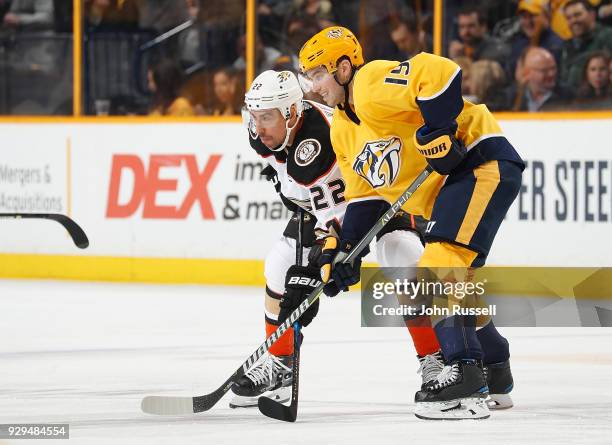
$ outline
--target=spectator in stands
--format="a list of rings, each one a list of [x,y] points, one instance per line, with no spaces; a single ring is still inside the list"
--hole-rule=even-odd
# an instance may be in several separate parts
[[[491,111],[500,111],[506,107],[506,98],[504,88],[506,81],[506,77],[503,69],[500,64],[492,60],[482,60],[474,62],[471,66],[468,83],[469,87],[469,95],[473,103],[480,104],[485,104]]]
[[[610,57],[606,52],[598,51],[590,54],[585,63],[581,84],[577,91],[577,99],[576,103],[581,107],[596,108],[612,108],[612,87],[610,79]]]
[[[418,26],[415,16],[411,15],[405,19],[395,20],[391,21],[390,30],[390,35],[391,39],[397,48],[397,52],[389,57],[390,60],[397,60],[402,61],[407,60],[424,50],[425,46],[425,34]]]
[[[508,102],[512,111],[540,111],[544,109],[556,109],[565,105],[570,97],[569,92],[557,84],[557,64],[551,53],[546,49],[538,47],[528,47],[520,57],[517,70],[517,84],[510,87],[507,94]]]
[[[472,60],[465,56],[461,56],[453,59],[453,61],[459,65],[461,69],[462,75],[462,80],[461,84],[462,90],[462,94],[466,100],[472,101],[470,82],[471,72],[471,68],[473,63]]]
[[[474,61],[486,59],[487,60],[495,60],[503,66],[507,63],[510,52],[510,48],[502,41],[488,35],[487,19],[484,11],[480,8],[476,6],[466,6],[459,11],[457,19],[459,40],[454,40],[449,43],[449,56],[453,58],[464,56],[468,57]]]
[[[15,28],[22,30],[49,30],[53,28],[53,0],[12,0],[9,11],[4,15],[3,22],[5,26]]]
[[[215,116],[226,116],[239,115],[240,113],[239,95],[237,94],[238,86],[238,79],[235,71],[230,68],[221,68],[214,73],[213,78],[214,102],[211,114]]]
[[[510,43],[511,47],[510,63],[508,67],[508,73],[514,73],[518,59],[527,46],[539,46],[547,49],[555,58],[558,65],[560,62],[561,52],[563,41],[550,27],[550,11],[548,5],[548,0],[520,0],[517,11],[519,18],[520,29],[518,33],[514,35]]]
[[[579,86],[585,62],[591,52],[598,50],[612,51],[612,29],[599,25],[596,21],[596,15],[594,7],[586,0],[569,0],[565,5],[563,10],[571,30],[572,38],[564,43],[561,61],[561,81],[567,86],[574,88]]]
[[[167,59],[163,59],[148,71],[148,86],[153,95],[151,110],[149,114],[156,116],[194,116],[194,110],[189,100],[181,96],[181,88],[183,85],[184,77],[183,72],[177,62]]]

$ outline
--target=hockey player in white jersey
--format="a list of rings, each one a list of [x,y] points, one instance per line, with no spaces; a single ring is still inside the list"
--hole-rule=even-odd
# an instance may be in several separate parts
[[[275,182],[276,188],[286,205],[291,208],[298,205],[307,211],[303,230],[304,266],[295,265],[297,225],[295,216],[281,237],[275,242],[265,261],[266,294],[265,299],[265,323],[267,337],[307,297],[320,281],[319,257],[324,240],[331,236],[338,238],[340,228],[347,204],[344,197],[345,185],[331,144],[329,132],[332,110],[326,106],[303,99],[302,91],[295,75],[288,71],[266,71],[255,79],[245,97],[250,145],[268,164],[262,173]],[[292,379],[293,329],[289,329],[270,349],[268,353],[231,388],[235,395],[230,403],[231,407],[257,406],[257,399],[263,395],[282,403],[290,400]],[[424,248],[412,217],[400,211],[377,237],[376,252],[379,263],[385,267],[415,267]],[[438,343],[432,328],[419,320],[415,323],[407,324],[421,363],[420,369],[424,382],[432,380],[443,367]],[[318,299],[300,319],[302,326],[308,326],[318,311],[319,303]]]

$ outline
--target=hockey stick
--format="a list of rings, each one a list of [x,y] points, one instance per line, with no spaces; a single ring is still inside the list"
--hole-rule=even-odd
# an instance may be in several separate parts
[[[66,229],[75,245],[83,250],[89,246],[89,240],[82,228],[77,223],[67,216],[62,214],[48,213],[0,213],[0,219],[47,219],[55,221],[61,224]]]
[[[278,420],[290,422],[295,422],[297,416],[299,392],[300,349],[301,343],[300,339],[301,331],[301,326],[298,320],[293,323],[294,335],[294,345],[292,369],[293,380],[292,381],[292,392],[291,401],[289,407],[268,397],[260,397],[258,400],[258,407],[261,413],[267,416]],[[296,265],[301,266],[303,253],[303,233],[304,210],[298,207],[298,235],[296,243]]]
[[[250,368],[282,335],[320,296],[323,290],[324,284],[320,283],[311,293],[289,316],[240,366],[221,386],[211,393],[200,396],[190,397],[156,396],[149,396],[142,399],[141,408],[146,413],[162,415],[175,415],[196,413],[209,410],[222,398],[236,381],[247,372]],[[433,170],[428,165],[409,186],[347,255],[336,259],[346,263],[352,262],[357,255],[372,241],[379,232],[393,217],[429,176]]]

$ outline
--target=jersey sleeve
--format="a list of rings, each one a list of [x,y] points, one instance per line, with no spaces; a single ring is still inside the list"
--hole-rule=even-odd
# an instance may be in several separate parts
[[[463,109],[464,103],[461,91],[462,72],[459,66],[454,62],[445,58],[426,53],[422,53],[414,58],[413,85],[417,105],[427,126],[433,129],[447,128],[454,126],[457,117]]]

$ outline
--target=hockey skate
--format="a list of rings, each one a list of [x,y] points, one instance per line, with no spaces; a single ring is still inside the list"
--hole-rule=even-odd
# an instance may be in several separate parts
[[[509,394],[513,388],[513,380],[509,360],[503,362],[485,365],[483,369],[489,389],[489,397],[486,401],[489,409],[495,410],[512,408],[513,404],[512,398]]]
[[[267,354],[261,361],[238,380],[231,389],[235,396],[230,402],[229,406],[232,408],[247,407],[257,407],[259,397],[265,396],[274,400],[280,403],[288,402],[291,398],[291,387],[293,378],[292,369],[293,356],[281,356],[277,357],[271,354]]]
[[[422,384],[421,389],[423,389],[426,384],[436,379],[436,378],[443,369],[445,365],[441,350],[434,353],[424,356],[417,356],[420,363],[419,369],[417,370],[417,374],[421,374],[422,380]]]
[[[445,367],[436,379],[426,384],[424,388],[415,394],[415,416],[422,419],[445,420],[474,419],[486,419],[491,415],[485,401],[488,396],[488,389],[481,364],[477,360],[466,359],[453,362]]]

